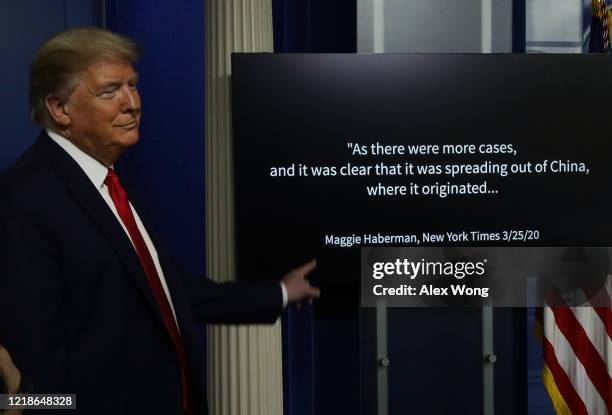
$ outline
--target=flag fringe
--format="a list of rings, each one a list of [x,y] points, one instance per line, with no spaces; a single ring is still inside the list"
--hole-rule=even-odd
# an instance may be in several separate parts
[[[571,411],[558,389],[553,376],[546,364],[544,364],[541,377],[545,388],[551,400],[556,414],[559,415],[572,415]]]

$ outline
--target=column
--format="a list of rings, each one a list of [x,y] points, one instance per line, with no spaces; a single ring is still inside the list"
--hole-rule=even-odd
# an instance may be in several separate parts
[[[231,52],[273,52],[272,11],[271,0],[206,0],[205,19],[206,43],[206,237],[207,273],[215,281],[227,281],[235,278],[235,250],[233,212],[232,136],[230,82],[231,78],[230,57]],[[282,415],[282,367],[280,319],[274,326],[226,326],[216,325],[208,327],[208,401],[211,415],[250,415],[259,414]]]

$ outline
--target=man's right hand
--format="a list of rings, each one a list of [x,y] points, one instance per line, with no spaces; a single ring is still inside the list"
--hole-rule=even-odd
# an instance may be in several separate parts
[[[317,263],[315,259],[314,259],[292,270],[283,277],[282,281],[286,288],[288,296],[288,304],[297,303],[298,307],[302,301],[312,302],[313,299],[319,298],[320,294],[320,289],[311,285],[308,279],[306,278],[309,273],[313,271]]]
[[[21,382],[21,375],[19,371],[12,361],[11,357],[6,349],[0,345],[0,377],[7,387],[7,391],[9,394],[13,394],[18,393]]]

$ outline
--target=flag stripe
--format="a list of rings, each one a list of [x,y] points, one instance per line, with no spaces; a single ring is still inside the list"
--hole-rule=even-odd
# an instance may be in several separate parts
[[[587,413],[599,415],[608,414],[607,406],[602,397],[593,384],[587,373],[586,369],[576,355],[571,345],[568,340],[557,325],[553,312],[550,307],[546,307],[544,311],[544,324],[545,338],[552,346],[552,350],[545,350],[545,359],[547,353],[553,353],[563,371],[569,379],[579,397],[580,397],[587,409]],[[557,374],[553,372],[556,382],[557,380]],[[550,363],[546,360],[546,364]]]
[[[605,363],[608,377],[612,374],[611,370],[612,366],[612,341],[606,332],[605,326],[598,316],[593,307],[572,307],[571,309],[576,319],[585,332],[590,342]]]
[[[601,320],[605,327],[606,332],[608,336],[612,338],[612,317],[610,313],[611,308],[612,304],[611,299],[612,286],[610,285],[612,278],[608,277],[604,289],[599,290],[592,298],[590,302],[594,310],[597,314]]]
[[[545,336],[543,339],[544,357],[545,363],[553,376],[555,384],[571,411],[572,415],[579,415],[588,414],[586,406],[574,388],[567,374],[557,360],[553,346]]]
[[[612,338],[612,316],[610,312],[610,307],[602,307],[596,306],[592,308],[595,309],[594,310],[600,318],[605,327],[606,333],[607,331],[608,336]],[[610,303],[609,295],[608,293],[604,293],[602,289],[602,295],[608,296],[607,302]]]
[[[612,322],[611,315],[608,308],[602,307],[593,307],[594,310],[601,320],[605,327],[606,332],[609,337],[612,337]]]
[[[593,385],[605,402],[608,413],[612,412],[611,401],[607,399],[610,393],[612,386],[612,381],[608,375],[607,370],[607,366],[598,351],[593,345],[582,327],[569,307],[551,307],[557,326],[565,337],[573,350],[575,355],[582,364]]]

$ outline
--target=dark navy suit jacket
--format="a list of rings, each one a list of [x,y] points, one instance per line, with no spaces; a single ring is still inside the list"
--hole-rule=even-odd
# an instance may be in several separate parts
[[[34,387],[34,393],[77,393],[77,414],[179,414],[181,410],[181,381],[179,360],[132,244],[114,215],[91,182],[75,161],[43,132],[36,143],[9,169],[0,175],[0,341],[11,353],[24,378]],[[239,283],[217,284],[203,277],[193,279],[179,271],[130,192],[130,199],[155,244],[172,299],[190,364],[191,392],[196,414],[207,414],[203,345],[196,341],[196,322],[219,323],[273,323],[282,309],[281,287],[274,283],[249,284]]]

